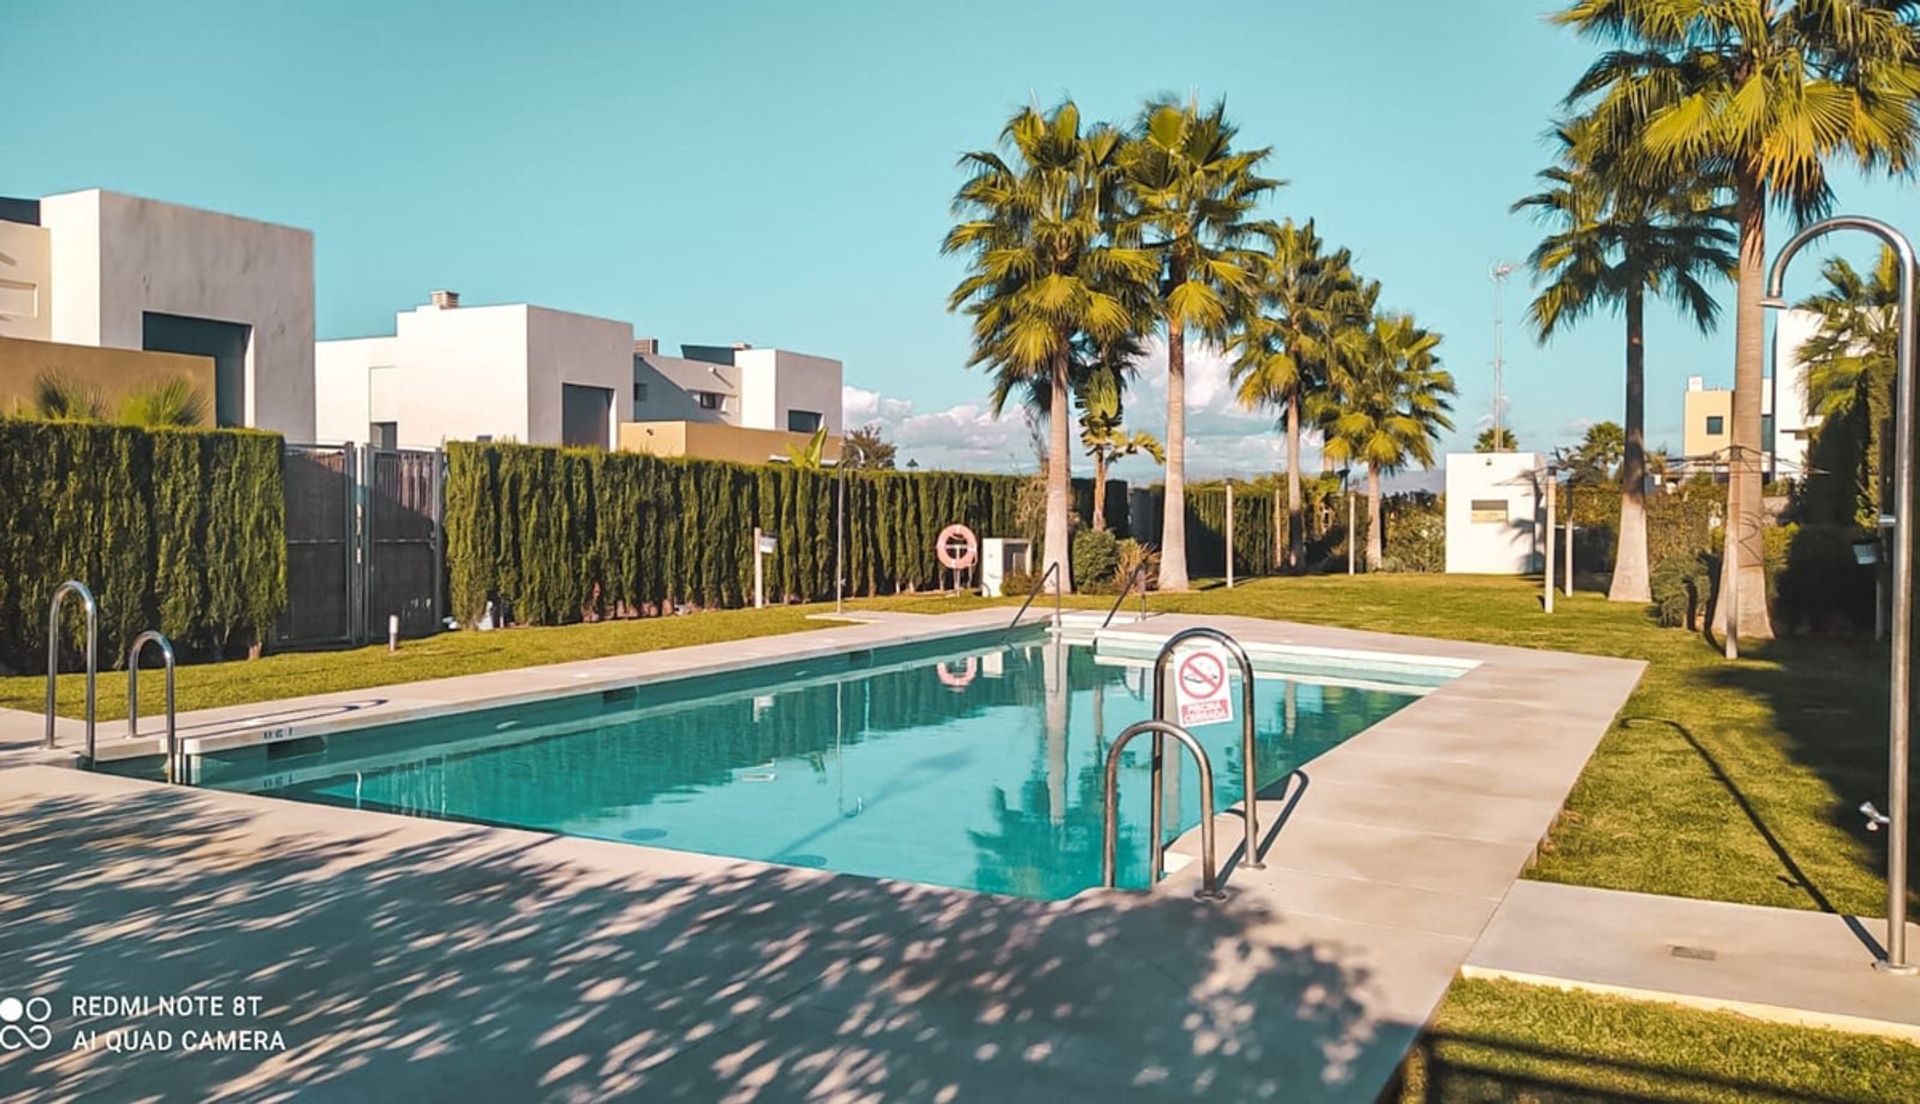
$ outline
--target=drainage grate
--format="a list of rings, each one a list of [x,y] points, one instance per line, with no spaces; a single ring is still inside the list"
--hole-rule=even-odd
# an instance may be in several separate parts
[[[1668,947],[1671,957],[1703,961],[1717,961],[1717,952],[1708,948],[1675,944]]]

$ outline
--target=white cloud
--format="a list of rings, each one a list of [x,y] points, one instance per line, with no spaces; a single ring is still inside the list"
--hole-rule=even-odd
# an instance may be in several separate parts
[[[995,420],[985,402],[958,404],[937,412],[919,413],[914,402],[849,385],[844,390],[845,422],[849,427],[877,423],[901,451],[901,462],[914,458],[922,467],[1001,472],[1032,470],[1033,460],[1025,424],[1019,411],[1011,408]],[[1226,474],[1252,476],[1277,471],[1285,463],[1285,442],[1273,410],[1248,411],[1235,400],[1228,358],[1217,349],[1190,343],[1186,360],[1187,470],[1190,478],[1211,478]],[[1128,423],[1165,440],[1167,392],[1166,345],[1158,337],[1152,340],[1128,395]],[[1144,482],[1160,479],[1162,469],[1148,457],[1138,456],[1116,465],[1115,477]],[[1302,465],[1309,471],[1319,470],[1318,443],[1310,437],[1303,444]],[[1076,475],[1091,474],[1091,463],[1078,448],[1076,431],[1073,467]]]

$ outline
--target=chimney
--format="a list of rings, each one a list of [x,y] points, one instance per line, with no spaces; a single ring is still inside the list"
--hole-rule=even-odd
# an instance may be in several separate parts
[[[440,310],[449,310],[459,308],[459,292],[445,289],[435,289],[430,294],[431,305]]]
[[[644,337],[633,340],[633,352],[637,355],[657,355],[659,351],[659,340],[654,337]]]

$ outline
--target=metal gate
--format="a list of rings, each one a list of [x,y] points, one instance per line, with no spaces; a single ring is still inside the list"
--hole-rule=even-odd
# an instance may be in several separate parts
[[[288,548],[288,605],[275,626],[274,643],[286,648],[352,645],[384,638],[390,614],[399,616],[401,635],[416,636],[437,632],[442,618],[444,565],[443,492],[444,454],[434,450],[382,450],[353,445],[286,445],[283,464]]]

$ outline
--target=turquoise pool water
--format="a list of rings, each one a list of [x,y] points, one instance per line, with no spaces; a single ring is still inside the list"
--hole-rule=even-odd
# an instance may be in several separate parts
[[[1102,768],[1112,737],[1150,713],[1145,670],[1097,661],[1089,649],[1033,636],[1010,643],[998,635],[971,643],[852,653],[738,674],[577,696],[209,756],[200,761],[200,784],[320,803],[539,830],[1043,899],[1067,897],[1099,882]],[[1413,694],[1264,676],[1256,681],[1259,776],[1267,784],[1415,700]],[[1121,780],[1120,874],[1123,885],[1145,884],[1148,740],[1129,744]],[[1220,808],[1240,799],[1242,782],[1238,723],[1196,728],[1212,759]],[[1197,773],[1170,753],[1167,813],[1170,837],[1198,823]]]

